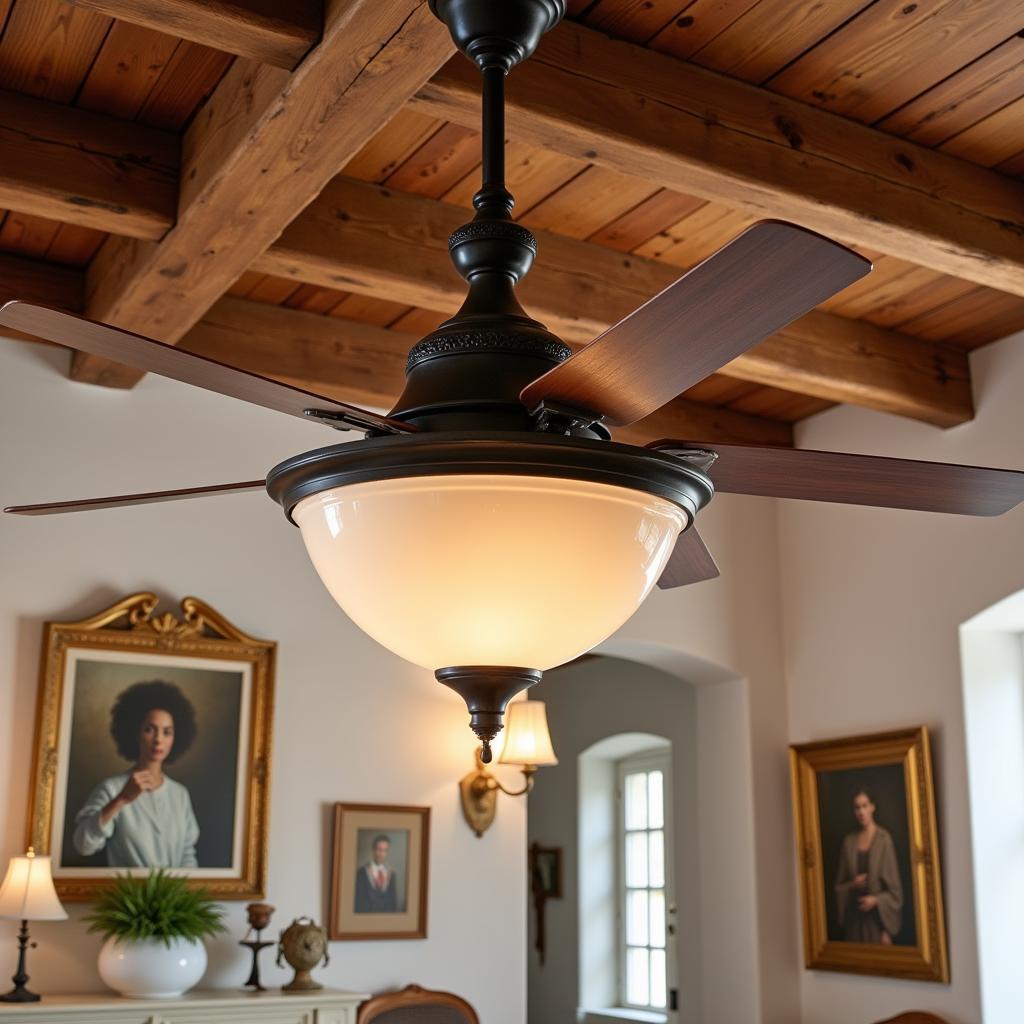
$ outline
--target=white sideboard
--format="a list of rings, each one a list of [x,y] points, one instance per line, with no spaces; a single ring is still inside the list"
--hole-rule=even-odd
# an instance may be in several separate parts
[[[324,988],[315,992],[290,994],[274,991],[248,993],[235,990],[194,991],[175,999],[130,999],[109,995],[44,995],[42,1002],[30,1004],[10,1004],[0,1002],[0,1024],[222,1024],[355,1024],[359,1005],[367,999],[367,995]]]

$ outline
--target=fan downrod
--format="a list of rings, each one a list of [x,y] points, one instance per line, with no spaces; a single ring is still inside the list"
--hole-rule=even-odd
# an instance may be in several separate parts
[[[458,48],[479,67],[482,75],[482,183],[474,198],[474,218],[454,231],[449,240],[449,253],[456,270],[467,281],[468,292],[460,311],[418,342],[408,355],[406,386],[391,415],[421,430],[528,431],[551,429],[552,412],[541,418],[523,406],[519,395],[525,386],[572,355],[568,345],[522,309],[514,289],[532,267],[538,248],[532,232],[512,219],[514,200],[505,183],[505,139],[504,94],[506,74],[534,51],[543,34],[556,25],[565,13],[565,0],[430,0],[431,11],[447,26]],[[608,438],[608,432],[598,425],[599,415],[558,418],[557,431],[592,438]]]

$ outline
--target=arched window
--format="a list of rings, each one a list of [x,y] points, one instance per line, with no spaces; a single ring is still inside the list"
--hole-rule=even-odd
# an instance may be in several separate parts
[[[579,792],[580,1006],[586,1007],[585,1024],[615,1020],[665,1020],[665,1013],[678,1002],[676,931],[673,891],[672,746],[667,739],[647,733],[622,733],[602,738],[579,756]]]
[[[661,744],[620,760],[617,765],[617,846],[619,1003],[624,1007],[655,1011],[668,1009],[670,1001],[668,950],[675,932],[675,909],[672,870],[674,859],[671,820],[671,747]],[[673,1003],[677,999],[673,985]]]

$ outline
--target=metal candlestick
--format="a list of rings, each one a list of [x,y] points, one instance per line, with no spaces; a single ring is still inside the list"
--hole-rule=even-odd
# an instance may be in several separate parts
[[[256,992],[267,991],[261,982],[259,960],[259,952],[265,948],[275,945],[274,941],[266,941],[261,939],[261,933],[268,925],[272,914],[275,908],[267,903],[253,903],[247,907],[250,928],[245,937],[239,944],[251,950],[253,958],[251,971],[244,987],[251,988]],[[255,931],[255,939],[250,937]]]

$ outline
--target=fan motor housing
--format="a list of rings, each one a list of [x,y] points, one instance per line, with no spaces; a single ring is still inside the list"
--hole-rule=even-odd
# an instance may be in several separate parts
[[[677,504],[687,513],[690,524],[711,499],[715,489],[708,475],[695,465],[657,451],[614,442],[550,434],[445,432],[440,431],[375,438],[308,451],[278,464],[267,476],[267,491],[289,517],[297,504],[313,494],[361,482],[410,477],[481,474],[497,474],[573,479],[608,484],[655,495]]]

